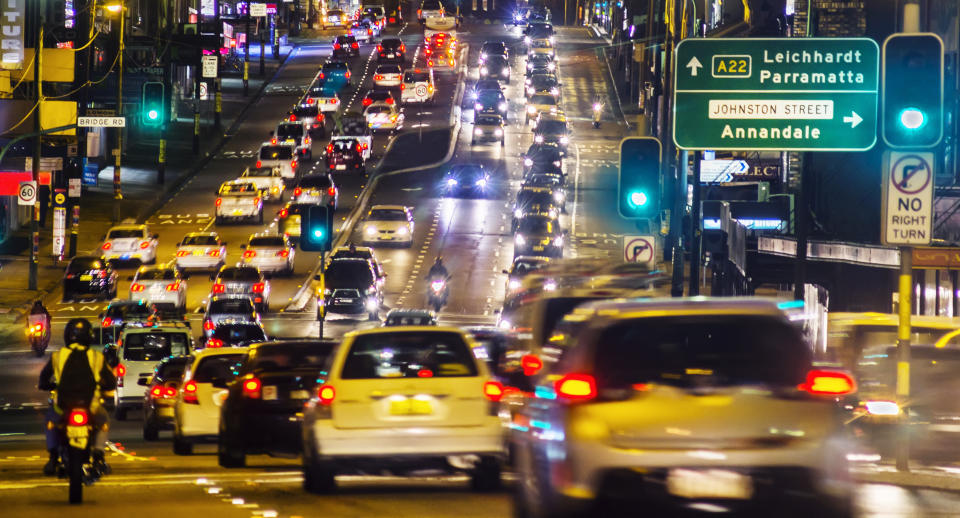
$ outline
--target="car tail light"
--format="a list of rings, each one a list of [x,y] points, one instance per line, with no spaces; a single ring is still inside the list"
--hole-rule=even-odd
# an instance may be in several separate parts
[[[417,372],[417,376],[421,378],[429,378],[433,377],[433,371],[429,369],[421,369]]]
[[[379,44],[378,43],[376,49],[378,53],[383,51],[382,46],[383,45]]]
[[[197,383],[192,380],[185,382],[181,391],[184,403],[193,404],[200,404],[197,396]]]
[[[528,376],[534,376],[543,366],[542,360],[536,355],[532,354],[529,354],[522,357],[521,361],[521,365],[525,375]]]
[[[176,388],[172,387],[166,387],[163,391],[164,398],[165,397],[169,398],[175,396],[177,391]]]
[[[291,169],[296,170],[298,166],[298,164],[297,160],[292,160],[291,163]]]
[[[207,331],[211,331],[215,329],[216,326],[212,320],[206,319],[203,323],[203,329]]]
[[[335,168],[335,164],[331,162],[329,165],[330,170]]]
[[[144,291],[145,287],[143,284],[137,283],[135,283],[130,286],[130,291],[136,293]]]
[[[372,104],[373,100],[369,98],[365,98],[361,101],[363,106],[368,106]],[[375,76],[375,79],[380,79],[383,77],[381,76]]]
[[[110,242],[107,242],[102,245],[102,250],[110,250],[112,246],[112,245]]]
[[[394,100],[392,98],[388,98],[384,101],[389,105],[393,105],[394,104]]]
[[[243,396],[254,399],[260,399],[262,383],[258,378],[252,377],[243,381],[242,390]]]
[[[218,257],[221,255],[221,251],[218,249],[214,249],[216,250],[211,250],[208,255],[209,255],[212,257]]]
[[[102,321],[101,326],[104,327],[109,327],[113,324],[112,318],[108,317],[105,317]]]
[[[323,72],[320,72],[318,76],[319,79],[324,79],[325,75]]]
[[[351,72],[348,70],[346,73],[345,77],[348,79],[351,77]],[[358,44],[354,43],[354,47],[355,46]]]
[[[86,426],[89,421],[88,413],[84,410],[77,409],[71,411],[68,415],[68,419],[67,421],[69,426]]]
[[[224,293],[225,291],[225,285],[221,283],[217,283],[212,285],[212,293],[216,294],[219,293]]]
[[[271,138],[271,144],[276,145],[277,143],[277,138],[273,137],[275,138]]]
[[[206,345],[207,348],[222,348],[224,344],[222,340],[217,338],[211,338],[207,340]]]
[[[215,201],[215,205],[216,207],[220,207],[222,204],[222,198],[220,198],[218,197]]]
[[[255,205],[259,205],[261,201],[261,199],[258,195],[258,197],[255,197],[254,200]]]
[[[315,99],[311,97],[307,99],[307,104],[311,105],[315,103]],[[322,114],[319,115],[322,121]]]
[[[369,148],[367,147],[369,147],[367,143],[364,143],[363,142],[362,147],[365,150]]]
[[[483,393],[486,398],[494,402],[499,402],[504,394],[504,386],[499,381],[486,381],[483,386]]]
[[[296,197],[301,195],[302,193],[302,188],[298,187],[296,187],[293,192],[293,195]]]
[[[115,375],[118,377],[122,377],[126,374],[126,370],[125,366],[121,363],[120,362],[115,369]]]
[[[557,396],[561,399],[573,401],[585,401],[590,400],[596,397],[597,393],[595,380],[593,376],[584,374],[568,374],[555,382],[555,389]]]
[[[331,143],[327,145],[326,150],[327,153],[331,153],[334,151],[334,147],[332,143]]]
[[[330,187],[327,192],[329,196],[335,196],[337,193],[337,191],[335,187]]]
[[[342,46],[338,43],[334,43],[333,47],[335,51],[336,50],[339,50],[341,47]]]
[[[258,160],[257,161],[255,165],[258,168],[262,167],[262,161]]]
[[[851,394],[856,391],[856,384],[853,378],[849,373],[838,370],[820,370],[816,369],[808,372],[804,383],[798,385],[798,389],[814,395],[823,396],[839,396]]]
[[[432,94],[434,91],[434,86],[432,84],[428,84],[428,92]]]
[[[297,117],[295,114],[291,114],[288,118],[289,122],[293,122],[297,121]]]
[[[163,397],[163,388],[158,385],[151,388],[150,393],[153,398],[158,398]]]
[[[289,257],[289,251],[287,250],[281,250],[276,253],[277,257],[278,256],[286,258]]]
[[[166,287],[166,291],[178,291],[180,288],[180,283],[178,280],[177,282],[168,284]]]
[[[245,258],[251,258],[256,256],[257,255],[256,251],[252,250],[248,250],[244,251],[243,256]]]
[[[433,67],[434,66],[434,62],[431,60],[428,61],[428,66],[431,67]]]
[[[405,52],[405,44],[401,44],[400,48],[400,52]]]
[[[351,45],[352,48],[354,49],[358,49],[358,44],[357,42],[353,42]],[[347,77],[349,78],[349,73],[348,71]]]
[[[389,17],[388,21],[392,24],[396,23],[396,18],[394,17]]]
[[[263,293],[265,289],[265,284],[261,282],[262,283],[257,283],[252,286],[252,292],[255,293]]]
[[[287,217],[288,215],[288,209],[284,208],[279,211],[279,217],[282,219]]]
[[[328,102],[331,104],[338,104],[339,101],[338,98],[333,98]]]
[[[368,35],[372,35],[373,30],[368,28],[367,31]]]
[[[362,152],[362,148],[360,144],[358,144],[357,143],[356,148],[357,153],[361,153]]]
[[[176,254],[177,257],[184,257],[190,255],[190,252],[186,250],[178,250]]]
[[[319,113],[316,119],[319,123],[323,123],[325,121],[325,117],[324,114],[320,113]],[[312,104],[312,100],[311,98],[311,102]],[[315,126],[317,126],[316,123]]]
[[[330,405],[334,401],[336,393],[335,389],[332,385],[324,384],[319,387],[317,392],[320,403],[324,405]]]

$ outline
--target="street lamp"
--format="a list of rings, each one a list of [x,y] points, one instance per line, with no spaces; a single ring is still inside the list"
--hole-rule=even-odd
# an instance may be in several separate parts
[[[118,2],[105,5],[105,10],[118,15],[119,30],[118,35],[119,42],[118,46],[117,67],[118,65],[116,96],[116,117],[123,117],[122,97],[123,91],[123,55],[125,46],[124,37],[126,8],[123,0]],[[116,146],[113,151],[115,159],[113,179],[114,201],[114,221],[119,220],[120,211],[118,202],[123,199],[121,187],[122,132],[122,128],[116,128]]]

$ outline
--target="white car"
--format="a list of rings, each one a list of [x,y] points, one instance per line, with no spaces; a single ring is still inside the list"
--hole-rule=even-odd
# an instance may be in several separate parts
[[[344,338],[331,364],[328,374],[304,407],[303,432],[303,486],[308,492],[322,493],[334,490],[336,473],[364,467],[388,468],[394,465],[415,469],[420,466],[441,467],[470,474],[473,487],[479,490],[490,490],[499,486],[504,452],[503,432],[489,390],[497,389],[483,361],[476,358],[472,352],[474,344],[467,334],[457,328],[430,326],[399,326],[349,332]]]
[[[341,104],[336,87],[325,85],[311,87],[308,93],[307,103],[313,105],[315,103],[321,113],[330,112],[335,112],[340,108]]]
[[[115,411],[117,419],[121,420],[125,419],[128,409],[142,407],[147,386],[146,381],[152,374],[157,365],[162,359],[172,356],[192,354],[194,346],[191,330],[186,324],[161,323],[147,327],[123,327],[116,345],[116,354],[119,362],[115,368],[117,379],[117,387],[114,397]]]
[[[347,23],[348,17],[342,10],[336,9],[329,9],[322,16],[322,25],[324,30],[330,27],[344,27]]]
[[[392,87],[399,87],[402,83],[402,70],[400,66],[395,64],[382,64],[377,67],[373,77],[375,86],[383,88]]]
[[[271,200],[282,201],[285,189],[285,184],[279,167],[246,167],[238,180],[241,180],[253,182],[257,189],[261,191],[265,200]]]
[[[152,264],[156,262],[158,241],[158,235],[150,233],[147,225],[131,223],[111,227],[108,231],[101,246],[101,259],[105,261],[118,261],[137,260],[144,264]]]
[[[263,224],[263,193],[257,186],[255,182],[245,179],[237,179],[222,183],[218,191],[218,195],[215,201],[215,223],[220,224],[228,220],[252,220]]]
[[[407,104],[416,103],[420,104],[433,103],[436,91],[433,70],[429,68],[425,69],[414,68],[416,69],[407,69],[403,74],[403,81],[401,85],[401,104]]]
[[[226,384],[234,379],[247,353],[246,347],[204,349],[195,353],[193,361],[185,370],[174,408],[174,429],[173,452],[178,455],[192,455],[194,444],[200,442],[215,442],[219,432],[220,408],[227,394]]]
[[[370,105],[364,111],[364,116],[368,125],[372,131],[396,131],[402,128],[404,117],[395,104],[390,104],[383,102],[378,102]]]
[[[208,339],[220,324],[249,322],[259,324],[261,320],[261,315],[250,297],[242,294],[233,294],[229,295],[212,295],[208,298],[206,306],[201,310],[204,315],[202,326],[204,340]]]
[[[130,278],[129,300],[142,300],[158,305],[165,304],[174,306],[182,313],[186,312],[187,292],[187,283],[175,265],[159,265],[155,266],[140,266],[135,275]]]
[[[362,241],[368,245],[398,243],[409,247],[413,245],[414,223],[411,208],[399,205],[375,205],[369,211],[361,226],[362,230]]]
[[[294,273],[295,248],[290,243],[286,236],[273,234],[255,234],[250,237],[248,242],[241,246],[244,250],[240,264],[257,267],[262,273],[272,273],[290,276]]]
[[[206,269],[218,270],[224,264],[227,254],[226,245],[216,232],[193,232],[187,234],[178,245],[175,254],[176,266],[182,270],[193,269],[201,270]]]
[[[275,137],[268,142],[262,144],[258,154],[258,159],[256,163],[256,167],[279,167],[281,171],[281,176],[285,179],[291,179],[296,178],[299,164],[296,152],[296,145],[292,143],[278,142]]]
[[[656,503],[677,509],[656,508],[661,516],[675,516],[699,506],[759,516],[797,516],[783,509],[803,509],[802,516],[852,516],[853,483],[847,462],[852,445],[842,419],[839,400],[855,390],[855,382],[847,372],[814,367],[811,350],[800,331],[773,301],[758,299],[706,298],[593,302],[575,309],[580,326],[575,333],[560,333],[541,349],[543,367],[533,378],[534,389],[515,412],[511,429],[514,465],[517,472],[516,515],[551,515],[591,510],[597,501],[612,497],[614,502],[598,502],[622,509],[645,509]]]

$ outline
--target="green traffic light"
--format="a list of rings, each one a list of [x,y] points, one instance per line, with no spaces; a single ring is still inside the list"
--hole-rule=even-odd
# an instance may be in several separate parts
[[[159,117],[159,111],[155,109],[149,109],[147,113],[147,117],[151,120],[157,120]]]
[[[908,129],[913,130],[921,128],[926,122],[926,118],[924,114],[919,108],[910,107],[902,110],[899,114],[899,120],[902,126]]]
[[[313,231],[313,236],[318,239],[322,239],[323,237],[323,230],[321,229],[317,229]]]
[[[647,196],[644,192],[640,191],[634,191],[630,193],[629,198],[630,204],[635,207],[640,207],[646,204],[648,200]]]

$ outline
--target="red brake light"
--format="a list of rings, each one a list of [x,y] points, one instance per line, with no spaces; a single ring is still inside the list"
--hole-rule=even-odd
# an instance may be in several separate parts
[[[325,76],[323,72],[320,72],[318,77],[320,78],[318,79],[324,79]]]
[[[276,253],[277,256],[283,257],[285,258],[289,256],[289,251],[287,250],[281,250]]]
[[[483,386],[483,392],[485,397],[490,400],[498,403],[504,395],[504,386],[499,381],[486,381]]]
[[[362,148],[360,144],[357,144],[356,146],[356,150],[359,154],[360,153],[362,152]]]
[[[555,389],[556,393],[559,398],[573,401],[584,401],[592,399],[596,397],[597,393],[595,380],[593,376],[584,374],[568,374],[555,382]]]
[[[372,99],[368,98],[364,98],[362,101],[362,105],[364,106],[368,106],[373,103]],[[382,78],[382,76],[376,76],[375,79]]]
[[[105,317],[102,321],[102,327],[110,327],[112,324],[112,318],[108,317]]]
[[[257,378],[251,378],[244,380],[242,388],[243,388],[243,395],[250,398],[257,399],[261,398],[261,381]]]
[[[320,386],[317,393],[320,403],[324,405],[331,405],[335,398],[336,392],[333,386],[325,384]]]
[[[257,255],[256,251],[252,250],[247,250],[242,253],[244,258],[251,258],[256,256]]]
[[[307,104],[314,104],[315,100],[313,97],[307,99]],[[321,121],[322,119],[322,114],[319,115],[320,119]]]
[[[288,118],[289,121],[293,122],[297,121],[297,118],[295,114],[291,114]]]
[[[212,293],[216,294],[219,293],[224,293],[225,291],[225,285],[221,283],[217,283],[212,286]]]
[[[72,410],[68,416],[68,424],[71,426],[86,426],[89,420],[87,412],[83,410]]]
[[[112,245],[110,242],[107,242],[102,245],[102,250],[110,250],[112,246]]]
[[[277,138],[271,138],[271,144],[277,144]]]
[[[521,365],[526,376],[534,376],[543,366],[542,360],[536,355],[532,354],[529,354],[522,357],[521,361]]]
[[[334,43],[334,47],[333,45],[334,50],[337,50],[341,48],[341,45],[338,43]],[[322,78],[322,75],[321,76]]]
[[[332,104],[338,104],[339,101],[338,98],[334,97],[329,102]]]
[[[394,102],[393,98],[387,98],[385,102],[389,105],[393,105],[394,103]]]
[[[279,213],[279,217],[282,219],[287,217],[288,215],[288,209],[286,208],[282,208]]]
[[[294,196],[300,196],[302,193],[302,188],[298,187],[296,187],[293,192]]]
[[[814,395],[831,396],[840,396],[850,394],[856,391],[856,383],[852,376],[846,372],[837,370],[812,370],[807,373],[806,381],[802,384],[798,385],[798,389]]]
[[[421,378],[429,378],[433,377],[433,372],[429,369],[421,369],[417,372],[417,376]]]
[[[262,167],[262,162],[259,160],[258,159],[255,165],[258,168]]]
[[[161,386],[154,386],[150,391],[151,396],[154,398],[158,398],[162,397],[163,393],[163,390]]]
[[[174,397],[176,394],[176,389],[172,387],[168,387],[164,389],[164,397]]]
[[[183,385],[182,391],[183,401],[186,403],[195,404],[199,403],[197,395],[197,385],[195,381],[191,380]]]
[[[394,17],[389,17],[389,23],[394,24],[392,23],[396,23],[396,18]]]
[[[255,205],[259,205],[261,201],[261,199],[258,195],[254,200]]]
[[[215,329],[215,324],[210,320],[204,320],[203,325],[203,329],[207,331],[211,331]]]
[[[383,45],[379,44],[377,46],[377,52],[382,52],[383,48],[382,50],[382,46]]]
[[[291,168],[295,170],[298,166],[298,161],[296,160],[292,160],[291,163]]]
[[[206,344],[207,349],[208,348],[222,348],[223,346],[223,342],[221,339],[213,338],[209,338]]]
[[[220,198],[218,197],[215,201],[215,205],[216,207],[220,207],[222,204],[222,198]]]
[[[135,283],[131,285],[130,290],[131,292],[138,293],[144,291],[145,287],[144,285],[137,283]]]
[[[358,49],[358,44],[357,42],[353,42],[351,45],[352,48],[357,49]],[[349,73],[348,71],[347,77],[349,77]]]
[[[328,189],[328,195],[331,196],[335,196],[337,192],[335,187],[331,187],[329,188]]]
[[[401,91],[405,90],[405,85],[402,83],[401,82],[400,89]]]
[[[401,52],[404,52],[405,50],[405,44],[401,44],[400,49]]]
[[[363,150],[368,149],[368,145],[367,143],[363,143],[362,146]]]
[[[121,377],[125,375],[126,371],[125,366],[121,363],[122,364],[118,364],[115,370],[115,372],[116,376]]]
[[[263,293],[265,289],[265,284],[263,283],[257,283],[252,286],[252,289],[253,293]]]
[[[168,284],[166,287],[166,291],[178,291],[180,287],[180,283],[179,281],[177,282]]]

